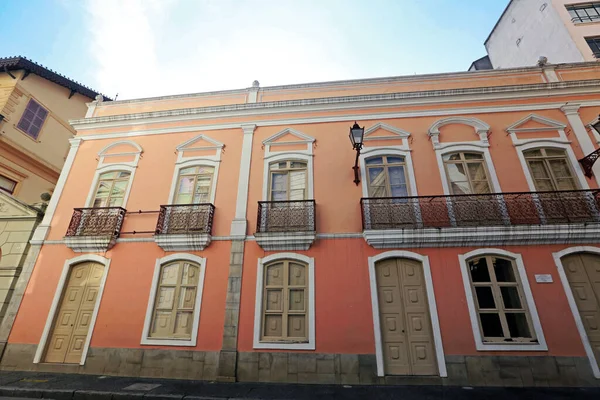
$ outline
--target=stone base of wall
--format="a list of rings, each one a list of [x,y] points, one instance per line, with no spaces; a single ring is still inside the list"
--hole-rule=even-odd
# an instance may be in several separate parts
[[[261,382],[330,384],[437,385],[466,386],[525,386],[600,387],[600,379],[594,379],[588,359],[584,357],[516,356],[446,356],[447,378],[435,376],[377,376],[375,354],[335,354],[272,352],[242,352],[237,354],[236,376],[238,381]],[[217,380],[219,351],[211,352],[177,350],[91,348],[84,366],[77,365],[41,363],[32,364],[37,345],[8,344],[0,363],[0,370],[14,370],[73,373],[203,380]]]
[[[134,349],[104,348],[90,348],[85,365],[58,364],[44,363],[34,364],[33,360],[37,345],[14,344],[8,344],[0,364],[0,370],[14,370],[92,374],[143,377],[153,377],[204,380],[215,380],[217,375],[217,364],[220,352],[211,352],[176,350]]]

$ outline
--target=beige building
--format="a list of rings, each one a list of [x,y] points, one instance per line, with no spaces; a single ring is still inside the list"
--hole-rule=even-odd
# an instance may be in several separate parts
[[[99,93],[23,57],[0,58],[0,321],[4,319],[16,282],[25,262],[30,245],[29,240],[42,215],[45,205],[42,197],[47,201],[57,183],[70,146],[69,141],[76,133],[67,121],[71,119],[85,117],[87,110],[86,104],[96,97]]]
[[[600,55],[600,1],[556,0],[510,0],[485,42],[486,51],[491,62],[490,68],[510,68],[536,65],[540,57],[546,57],[549,63],[553,64],[574,62],[595,61]]]

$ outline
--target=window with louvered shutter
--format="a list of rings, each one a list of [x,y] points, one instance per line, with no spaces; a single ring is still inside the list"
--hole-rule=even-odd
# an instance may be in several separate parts
[[[34,139],[38,138],[40,131],[49,112],[33,99],[30,100],[17,126],[19,129]]]

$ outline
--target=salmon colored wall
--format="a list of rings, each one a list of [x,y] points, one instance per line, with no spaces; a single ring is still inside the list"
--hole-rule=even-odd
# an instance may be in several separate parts
[[[351,239],[319,240],[307,251],[297,252],[315,258],[316,353],[374,353],[374,335],[367,258],[385,252],[371,248],[363,239]],[[501,249],[522,255],[528,278],[549,350],[548,352],[518,352],[519,355],[585,356],[585,354],[551,254],[561,250],[567,246],[549,246],[508,246]],[[457,254],[464,254],[476,248],[440,248],[436,249],[406,249],[429,257],[445,355],[487,355],[514,354],[514,352],[482,352],[476,351]],[[253,351],[253,337],[256,288],[257,259],[273,253],[263,251],[255,242],[248,242],[245,247],[238,343],[239,351]],[[550,284],[539,284],[535,282],[535,274],[552,274],[554,282]]]
[[[146,210],[158,210],[160,205],[167,204],[177,157],[175,148],[182,143],[200,134],[199,132],[188,132],[175,135],[159,135],[136,137],[132,139],[144,149],[133,179],[130,196],[125,206],[129,211]],[[86,206],[85,202],[91,187],[94,175],[98,164],[97,155],[100,150],[117,139],[109,140],[85,141],[81,144],[51,224],[49,239],[54,240],[60,239],[64,236],[73,212],[73,208]],[[234,214],[241,152],[241,141],[242,131],[233,129],[202,133],[225,144],[217,182],[215,202],[216,206],[213,234],[219,236],[228,235]],[[156,222],[156,213],[153,225],[145,223],[141,225],[134,223],[140,220],[137,216],[126,216],[126,223],[129,230],[154,230]]]
[[[140,343],[156,260],[172,253],[166,253],[154,243],[119,243],[105,255],[111,262],[103,295],[91,342],[92,347],[142,348]],[[62,245],[47,245],[42,249],[28,286],[9,338],[10,343],[21,343],[38,344],[41,336],[65,261],[79,255]],[[188,253],[206,258],[206,268],[202,299],[198,339],[197,344],[193,349],[215,351],[221,348],[226,296],[230,247],[230,242],[213,242],[205,251]],[[165,346],[142,346],[146,348],[161,348],[178,349],[181,347]]]

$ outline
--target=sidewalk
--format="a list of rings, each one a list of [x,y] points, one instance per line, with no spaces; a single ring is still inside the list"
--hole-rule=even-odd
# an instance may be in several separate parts
[[[488,400],[507,399],[600,399],[600,388],[470,388],[435,386],[358,386],[234,383],[215,383],[199,381],[67,374],[20,372],[5,372],[0,372],[0,396],[14,397],[45,398],[59,400],[123,400],[128,399],[147,400],[180,400],[184,398],[191,400],[258,399],[284,400],[291,399],[319,400],[324,399],[405,399],[409,400],[440,399],[484,399]]]

